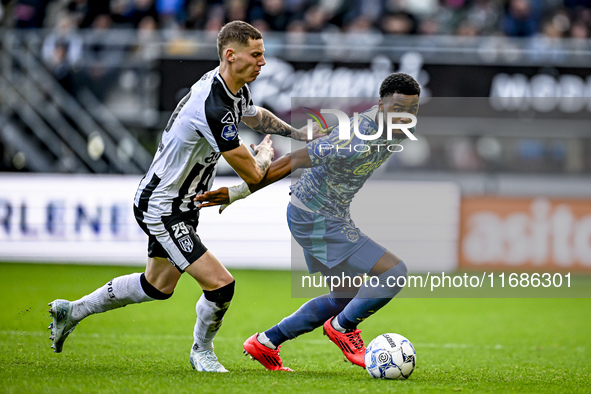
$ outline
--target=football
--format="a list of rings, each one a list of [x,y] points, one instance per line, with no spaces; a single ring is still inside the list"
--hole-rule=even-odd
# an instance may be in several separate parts
[[[365,358],[366,369],[373,378],[380,379],[407,379],[412,373],[415,367],[417,358],[414,347],[408,339],[401,335],[394,333],[386,333],[379,336],[372,340],[367,347]]]

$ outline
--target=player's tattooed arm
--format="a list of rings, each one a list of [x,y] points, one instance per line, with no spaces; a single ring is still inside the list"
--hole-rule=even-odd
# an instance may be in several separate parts
[[[305,141],[309,140],[306,127],[299,129],[297,129],[285,122],[271,112],[264,108],[258,107],[258,112],[256,116],[250,118],[246,117],[242,118],[243,122],[256,131],[266,134],[274,134],[292,138],[296,140]],[[322,135],[317,128],[314,131],[313,139],[317,138]]]
[[[252,128],[257,131],[261,133],[268,134],[275,134],[285,136],[292,136],[292,127],[269,111],[263,108],[259,107],[260,119],[257,125],[246,123]]]

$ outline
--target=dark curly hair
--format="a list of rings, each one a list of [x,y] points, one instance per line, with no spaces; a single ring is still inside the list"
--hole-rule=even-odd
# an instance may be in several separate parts
[[[406,95],[420,95],[421,89],[419,85],[415,79],[411,76],[407,74],[403,73],[394,73],[386,77],[381,84],[379,91],[380,99],[391,95],[395,93]]]
[[[224,47],[225,49],[231,42],[238,43],[243,46],[247,45],[250,39],[257,40],[262,38],[260,31],[248,23],[243,21],[232,21],[223,26],[217,37],[217,47],[220,60],[222,60]]]

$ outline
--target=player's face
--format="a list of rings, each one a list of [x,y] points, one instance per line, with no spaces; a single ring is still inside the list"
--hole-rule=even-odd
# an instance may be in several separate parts
[[[398,93],[394,93],[393,95],[379,99],[379,106],[380,112],[383,112],[384,116],[384,124],[386,124],[388,113],[394,113],[399,112],[409,113],[416,116],[419,108],[419,95],[406,95]],[[392,118],[393,123],[401,124],[410,123],[411,119],[407,117]]]
[[[264,48],[264,44],[262,39],[255,40],[249,39],[248,45],[242,47],[238,47],[235,52],[235,57],[232,66],[233,71],[236,78],[247,83],[254,81],[260,73],[262,67],[266,64],[264,56],[265,49]]]

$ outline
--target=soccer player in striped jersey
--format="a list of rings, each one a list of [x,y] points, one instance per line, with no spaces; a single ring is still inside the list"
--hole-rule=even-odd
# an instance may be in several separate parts
[[[329,294],[314,298],[303,305],[295,312],[264,332],[255,334],[244,342],[244,351],[268,369],[290,371],[283,364],[279,354],[279,346],[284,342],[323,325],[324,332],[341,350],[349,361],[364,368],[365,347],[357,325],[388,303],[400,290],[398,278],[406,279],[407,269],[404,262],[359,230],[351,220],[349,209],[352,199],[376,169],[386,161],[406,135],[401,129],[388,140],[386,132],[372,141],[365,137],[378,134],[380,119],[386,124],[386,114],[396,112],[416,115],[419,103],[420,86],[410,75],[396,72],[387,77],[380,86],[378,105],[358,116],[358,129],[363,138],[351,132],[349,139],[341,140],[338,125],[328,135],[310,142],[306,146],[273,162],[263,180],[256,184],[248,184],[206,192],[196,197],[202,207],[221,204],[220,213],[228,204],[288,175],[297,168],[305,168],[298,181],[291,188],[291,202],[288,206],[288,223],[292,235],[303,249],[306,262],[310,273],[320,272],[326,277],[353,277],[366,274],[377,277],[358,288],[332,288]],[[396,123],[409,123],[410,117],[394,116]],[[354,116],[346,126],[353,131],[355,120]]]
[[[50,303],[52,348],[58,353],[62,351],[64,341],[80,321],[90,315],[136,303],[170,298],[182,273],[186,272],[195,278],[204,291],[196,306],[197,319],[194,331],[194,340],[190,355],[191,366],[200,371],[227,372],[213,351],[213,339],[219,329],[234,293],[234,278],[222,264],[203,244],[196,232],[200,210],[193,200],[194,196],[209,190],[214,180],[218,160],[222,155],[244,181],[255,184],[261,181],[269,167],[273,156],[272,144],[268,134],[258,146],[250,145],[254,150],[254,157],[243,143],[238,133],[238,125],[241,120],[256,131],[302,139],[305,135],[304,130],[295,130],[267,110],[254,105],[247,83],[254,81],[265,64],[263,39],[259,31],[247,23],[237,21],[226,24],[219,33],[217,42],[220,65],[203,76],[177,106],[166,127],[151,166],[141,181],[134,200],[134,212],[139,225],[148,236],[148,262],[144,273],[136,273],[115,278],[102,287],[76,301],[56,300]]]

